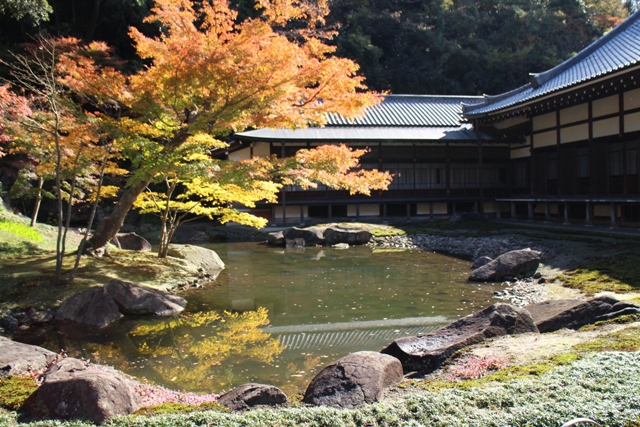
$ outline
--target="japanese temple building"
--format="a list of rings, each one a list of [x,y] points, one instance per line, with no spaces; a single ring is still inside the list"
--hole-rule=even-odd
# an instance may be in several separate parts
[[[239,159],[267,155],[290,156],[298,149],[327,144],[344,143],[353,147],[371,149],[362,159],[362,167],[391,171],[396,176],[388,191],[376,192],[370,196],[351,196],[346,192],[321,188],[310,190],[288,187],[282,191],[277,204],[260,206],[255,212],[277,223],[296,223],[315,218],[355,219],[449,215],[459,212],[475,212],[506,217],[578,223],[640,224],[640,85],[640,13],[636,12],[624,22],[578,54],[550,70],[532,75],[528,84],[498,96],[447,96],[383,95],[380,104],[367,109],[362,118],[350,122],[339,115],[329,115],[327,126],[302,129],[260,129],[235,134],[235,142],[228,151],[228,159]]]

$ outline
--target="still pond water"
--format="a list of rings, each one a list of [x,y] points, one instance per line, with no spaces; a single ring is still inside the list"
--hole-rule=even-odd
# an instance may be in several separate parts
[[[387,251],[361,247],[340,250],[329,248],[277,249],[254,243],[231,243],[206,246],[216,251],[227,265],[213,283],[182,293],[189,302],[185,311],[175,318],[155,320],[137,318],[121,321],[105,333],[80,337],[60,330],[40,344],[55,350],[62,345],[70,356],[88,358],[94,362],[112,365],[134,376],[174,389],[199,392],[219,392],[247,382],[272,383],[287,392],[301,392],[317,372],[328,363],[353,351],[381,349],[398,337],[428,332],[490,304],[495,286],[467,283],[470,262],[437,254],[417,251]]]

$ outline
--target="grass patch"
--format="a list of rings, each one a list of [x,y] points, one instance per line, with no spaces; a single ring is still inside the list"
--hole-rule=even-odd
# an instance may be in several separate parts
[[[15,411],[19,410],[27,399],[30,396],[36,391],[38,387],[34,378],[27,376],[12,376],[8,377],[0,378],[0,404],[3,408]]]
[[[604,291],[612,291],[618,293],[625,293],[640,290],[640,264],[637,260],[637,254],[595,261],[590,267],[577,269],[560,276],[557,278],[564,282],[565,286],[578,289],[590,295]]]
[[[511,366],[486,375],[480,378],[465,380],[458,382],[440,381],[442,380],[417,382],[412,384],[428,391],[436,392],[444,389],[457,388],[455,389],[469,390],[473,388],[480,388],[499,383],[506,383],[524,378],[539,377],[553,370],[559,366],[568,366],[581,359],[582,355],[575,353],[561,353],[550,357],[542,362],[532,364]]]
[[[40,242],[44,240],[41,234],[33,228],[29,226],[19,223],[8,221],[0,220],[0,231],[4,231],[34,242]]]
[[[142,408],[133,414],[136,416],[143,416],[147,417],[152,416],[170,414],[186,414],[194,412],[208,411],[212,410],[220,412],[230,412],[230,409],[216,402],[206,402],[198,405],[192,405],[181,403],[167,403],[160,405],[150,406]]]
[[[640,326],[634,326],[604,336],[596,340],[579,344],[573,347],[576,351],[591,352],[616,351],[623,351],[628,352],[640,350]]]

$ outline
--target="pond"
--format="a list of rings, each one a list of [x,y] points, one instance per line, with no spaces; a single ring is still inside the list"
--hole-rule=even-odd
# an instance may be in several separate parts
[[[399,337],[432,331],[454,320],[491,304],[496,286],[467,283],[470,262],[438,254],[419,251],[374,250],[369,247],[354,247],[344,250],[327,248],[281,249],[254,243],[209,244],[227,265],[215,281],[200,288],[181,293],[189,302],[182,315],[168,319],[127,319],[99,334],[76,335],[68,331],[57,331],[38,344],[53,349],[63,347],[70,356],[87,358],[97,363],[109,364],[130,374],[173,389],[200,392],[219,392],[247,382],[258,382],[276,385],[286,392],[301,392],[317,372],[328,363],[353,351],[381,349]]]

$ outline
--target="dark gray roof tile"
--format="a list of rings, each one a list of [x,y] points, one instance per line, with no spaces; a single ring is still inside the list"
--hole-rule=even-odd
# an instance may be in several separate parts
[[[338,114],[329,114],[327,127],[340,126],[390,126],[394,127],[405,126],[452,127],[461,126],[462,103],[471,104],[482,101],[482,97],[462,96],[400,95],[382,95],[382,102],[375,106],[367,108],[364,116],[351,121]]]

